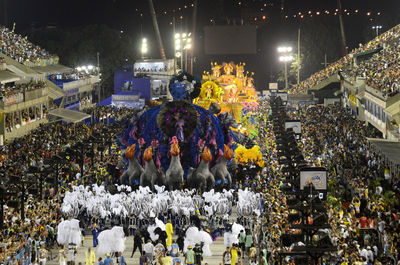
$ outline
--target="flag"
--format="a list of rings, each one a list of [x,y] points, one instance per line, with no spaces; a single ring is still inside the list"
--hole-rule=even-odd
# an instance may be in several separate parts
[[[197,204],[195,204],[195,211],[197,216],[200,217],[200,212]]]

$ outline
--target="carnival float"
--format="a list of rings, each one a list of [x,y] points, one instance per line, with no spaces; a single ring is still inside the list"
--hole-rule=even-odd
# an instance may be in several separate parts
[[[190,246],[201,244],[204,256],[211,256],[210,246],[220,232],[224,230],[224,244],[229,247],[238,242],[239,231],[252,227],[253,215],[259,216],[261,211],[258,194],[248,190],[238,189],[238,200],[235,201],[232,188],[234,183],[239,180],[234,174],[248,168],[247,173],[255,174],[249,170],[263,166],[262,156],[259,148],[243,130],[243,125],[239,125],[228,110],[222,111],[223,101],[211,101],[205,108],[193,103],[196,98],[224,98],[225,94],[212,84],[213,90],[202,90],[200,80],[185,72],[181,73],[170,80],[169,89],[174,101],[146,108],[134,115],[127,129],[122,133],[119,139],[123,155],[117,168],[124,169],[119,185],[111,185],[73,186],[71,191],[67,191],[64,197],[61,210],[65,218],[71,220],[59,223],[57,237],[59,244],[69,244],[69,247],[79,246],[81,239],[78,219],[84,214],[94,223],[98,223],[105,228],[96,238],[98,242],[97,255],[125,251],[125,241],[130,229],[134,229],[143,236],[148,236],[154,243],[165,236],[171,238],[171,230],[165,226],[172,227],[172,223],[184,231],[184,251]],[[240,225],[229,219],[235,204]],[[112,224],[111,220],[117,220],[117,226],[105,227],[108,222]],[[232,65],[226,69],[230,75],[233,70]],[[170,220],[167,224],[159,219]],[[203,230],[204,225],[203,221],[208,228]]]
[[[143,186],[148,186],[153,189],[155,185],[166,186],[171,190],[178,189],[184,187],[195,188],[200,191],[209,190],[215,187],[230,188],[232,183],[231,174],[236,167],[234,156],[234,151],[239,144],[250,149],[255,145],[250,138],[239,130],[235,118],[227,111],[221,111],[220,105],[216,102],[211,102],[207,109],[191,102],[199,96],[210,96],[206,92],[201,90],[201,81],[186,72],[182,72],[170,80],[169,89],[174,100],[142,111],[134,117],[129,127],[120,137],[120,141],[124,154],[124,158],[129,162],[127,168],[121,178],[120,182]]]
[[[254,85],[254,74],[247,71],[245,73],[245,63],[236,64],[232,62],[219,64],[216,62],[211,63],[211,72],[207,71],[203,71],[203,82],[201,89],[200,96],[194,100],[194,103],[207,109],[212,103],[219,103],[222,112],[228,111],[235,117],[236,121],[240,123],[243,109],[251,109],[257,107],[257,94]]]

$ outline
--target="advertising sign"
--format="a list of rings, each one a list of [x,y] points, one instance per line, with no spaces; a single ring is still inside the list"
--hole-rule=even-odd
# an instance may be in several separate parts
[[[277,90],[278,88],[278,83],[269,83],[269,90]]]
[[[321,167],[306,167],[300,169],[300,190],[304,190],[304,187],[312,183],[314,186],[316,191],[318,191],[320,199],[326,199],[327,187],[327,180],[328,174],[326,169]]]
[[[300,120],[286,120],[285,123],[285,130],[288,130],[290,127],[294,132],[296,134],[300,134],[302,133],[301,122]]]
[[[288,94],[285,92],[278,92],[277,95],[277,97],[281,97],[282,102],[287,102],[288,98]]]

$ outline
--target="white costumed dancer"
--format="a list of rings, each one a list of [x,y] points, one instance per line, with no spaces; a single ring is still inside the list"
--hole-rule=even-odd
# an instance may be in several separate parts
[[[228,191],[224,189],[222,193],[220,192],[215,192],[214,189],[213,189],[208,192],[204,192],[202,196],[204,197],[204,202],[207,204],[204,207],[206,213],[209,217],[216,216],[214,215],[222,216],[226,219],[228,218],[229,214],[232,210],[232,202],[233,198],[232,191],[230,190]]]
[[[100,233],[98,237],[98,245],[97,254],[102,256],[108,253],[119,252],[123,252],[125,249],[125,235],[122,227],[118,226],[114,226],[111,230],[105,230],[101,232]]]
[[[238,193],[237,211],[239,216],[244,216],[244,217],[252,215],[254,213],[258,216],[259,216],[261,212],[260,205],[260,195],[261,194],[250,191],[246,188],[245,190],[239,190]]]
[[[210,234],[205,231],[201,231],[196,227],[189,227],[186,232],[184,243],[184,252],[186,252],[188,248],[188,246],[194,246],[197,244],[205,243],[204,244],[202,248],[204,257],[205,256],[212,256],[212,253],[210,249],[210,245],[213,243],[212,238]]]
[[[248,228],[252,218],[248,218],[255,214],[260,215],[260,195],[247,190],[238,190],[239,198],[237,202],[234,199],[233,190],[223,190],[223,192],[216,192],[212,190],[201,195],[195,195],[195,190],[179,190],[169,191],[162,187],[155,186],[155,192],[153,192],[147,187],[141,187],[133,192],[129,186],[117,186],[118,193],[112,194],[103,187],[95,184],[90,187],[75,186],[72,191],[66,193],[61,209],[65,217],[78,217],[80,213],[84,213],[88,216],[94,219],[93,221],[97,223],[99,219],[106,221],[112,219],[117,220],[117,224],[124,225],[128,223],[131,228],[137,228],[146,229],[150,234],[152,240],[156,241],[159,235],[153,232],[158,227],[164,231],[163,225],[160,220],[153,226],[148,226],[152,219],[161,215],[166,220],[170,219],[177,227],[185,228],[191,225],[190,220],[191,216],[200,214],[208,217],[208,227],[213,231],[218,229],[222,231],[226,222],[230,223],[234,221],[229,219],[234,205],[236,204],[238,215],[240,219],[239,223]],[[231,234],[225,241],[228,246],[237,241],[231,231],[226,232]],[[77,238],[74,242],[78,243]]]
[[[234,223],[231,228],[231,231],[225,231],[224,234],[224,245],[228,247],[232,247],[233,244],[237,244],[239,243],[239,239],[238,237],[240,233],[241,230],[244,230],[244,228],[242,225],[235,223]]]
[[[157,218],[155,220],[155,224],[148,226],[147,230],[149,233],[150,237],[153,242],[156,242],[158,240],[159,236],[159,235],[155,233],[156,228],[160,228],[163,231],[165,231],[165,225],[162,221]]]
[[[63,245],[73,244],[77,246],[77,248],[80,244],[82,239],[79,225],[79,221],[75,219],[71,219],[73,220],[67,220],[63,221],[58,225],[57,230],[57,240],[58,244]]]

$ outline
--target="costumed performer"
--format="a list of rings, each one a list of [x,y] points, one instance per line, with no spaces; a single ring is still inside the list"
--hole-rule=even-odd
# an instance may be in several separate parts
[[[105,230],[100,233],[98,237],[99,242],[97,250],[97,254],[102,255],[108,253],[123,252],[125,249],[125,234],[123,230],[123,227],[118,226],[114,226],[111,230]]]
[[[140,255],[143,255],[142,245],[143,241],[142,240],[142,236],[140,232],[140,229],[136,229],[134,233],[133,248],[132,255],[131,253],[131,258],[133,258],[133,256],[137,248],[139,248]]]
[[[173,228],[172,224],[169,219],[168,223],[166,223],[165,228],[165,230],[167,234],[167,238],[166,245],[168,250],[170,250],[172,242],[172,235],[174,232],[173,233]]]
[[[95,261],[95,252],[91,250],[90,246],[85,254],[85,264],[88,265],[94,265]]]
[[[238,256],[237,249],[238,249],[236,244],[233,244],[231,250],[231,265],[236,265],[236,260]]]
[[[59,264],[60,265],[66,265],[66,259],[67,257],[64,245],[63,244],[62,249],[59,250],[58,260]]]
[[[98,245],[98,241],[99,229],[98,230],[97,226],[95,222],[93,225],[92,231],[93,239],[93,247],[96,247]]]
[[[63,221],[58,225],[57,230],[57,243],[60,245],[73,244],[77,246],[81,243],[81,232],[79,226],[79,221],[75,219],[71,219],[73,220],[67,220]]]
[[[191,246],[189,244],[188,249],[185,255],[185,264],[189,265],[194,264],[195,260],[195,256],[194,251],[193,251]]]

